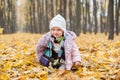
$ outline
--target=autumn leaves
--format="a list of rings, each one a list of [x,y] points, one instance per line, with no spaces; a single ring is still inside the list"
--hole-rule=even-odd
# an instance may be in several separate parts
[[[59,71],[52,69],[52,73],[49,74],[48,72],[48,68],[44,67],[41,65],[39,63],[36,59],[35,56],[35,50],[37,41],[40,37],[42,35],[36,34],[12,34],[10,35],[0,35],[0,79],[8,80],[15,80],[13,79],[24,80],[28,79],[31,80],[31,79],[38,80],[62,80],[86,80],[93,79],[97,80],[102,79],[109,79],[107,80],[114,79],[119,79],[119,73],[118,72],[120,68],[120,62],[119,64],[120,58],[120,39],[119,37],[115,37],[115,39],[111,41],[107,40],[107,37],[103,34],[96,34],[98,35],[90,34],[85,34],[87,35],[81,34],[81,35],[77,37],[76,42],[78,46],[81,53],[82,63],[82,67],[79,67],[78,71],[73,73],[68,71]]]

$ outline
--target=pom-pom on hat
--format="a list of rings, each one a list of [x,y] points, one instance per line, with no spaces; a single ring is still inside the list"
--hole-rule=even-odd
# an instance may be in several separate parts
[[[66,32],[66,22],[64,18],[59,14],[54,17],[53,18],[50,22],[49,29],[50,27],[50,31],[53,27],[57,27],[61,29],[65,32]]]

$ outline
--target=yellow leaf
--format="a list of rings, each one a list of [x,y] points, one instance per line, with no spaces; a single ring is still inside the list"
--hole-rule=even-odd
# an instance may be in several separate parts
[[[8,74],[6,74],[2,73],[1,75],[0,73],[0,80],[9,80],[9,78],[10,78]]]
[[[37,74],[37,75],[40,79],[41,80],[48,80],[48,72],[44,71]]]
[[[7,70],[11,69],[11,65],[13,65],[9,62],[7,62],[5,66],[6,71]]]
[[[111,57],[111,58],[108,59],[112,62],[116,62],[116,60],[115,59]]]

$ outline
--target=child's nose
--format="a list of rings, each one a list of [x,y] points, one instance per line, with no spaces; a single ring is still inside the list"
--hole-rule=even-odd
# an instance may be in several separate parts
[[[57,30],[55,30],[54,33],[57,33]]]

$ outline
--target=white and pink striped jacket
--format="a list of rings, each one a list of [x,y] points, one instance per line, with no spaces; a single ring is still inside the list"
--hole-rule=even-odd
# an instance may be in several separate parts
[[[64,43],[65,57],[65,66],[66,70],[70,70],[72,67],[74,62],[79,61],[81,62],[80,53],[74,41],[75,37],[76,39],[76,34],[75,33],[71,31],[67,31],[66,34],[66,38]],[[39,61],[41,57],[46,48],[47,44],[47,43],[49,40],[54,41],[54,38],[52,38],[50,32],[47,33],[39,39],[36,49],[36,56]]]

